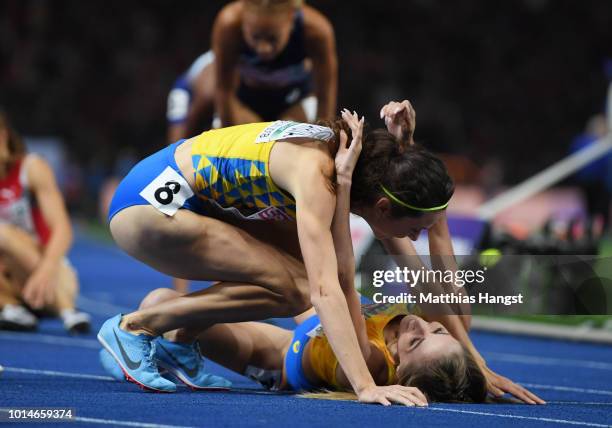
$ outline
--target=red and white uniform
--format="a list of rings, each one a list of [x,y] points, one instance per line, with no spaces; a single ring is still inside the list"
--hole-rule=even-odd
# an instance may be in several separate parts
[[[42,245],[46,244],[50,236],[50,230],[46,223],[33,195],[30,189],[27,176],[27,169],[31,159],[35,155],[27,155],[18,161],[8,172],[7,176],[0,178],[0,224],[4,223],[8,223],[18,227],[28,232],[37,238]]]

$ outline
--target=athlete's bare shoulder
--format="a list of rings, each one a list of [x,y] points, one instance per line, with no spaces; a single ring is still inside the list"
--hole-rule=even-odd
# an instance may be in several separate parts
[[[213,25],[212,38],[212,49],[215,54],[215,60],[220,66],[220,68],[214,67],[217,71],[218,82],[222,81],[223,76],[230,79],[229,71],[234,67],[242,41],[242,2],[236,1],[225,6],[218,14]]]
[[[241,1],[235,1],[228,4],[222,8],[215,19],[214,26],[216,32],[226,37],[241,37],[241,30],[242,20],[243,6]]]
[[[316,43],[333,39],[334,35],[333,27],[329,19],[316,9],[308,5],[304,5],[303,8],[305,33],[307,41],[318,42]]]

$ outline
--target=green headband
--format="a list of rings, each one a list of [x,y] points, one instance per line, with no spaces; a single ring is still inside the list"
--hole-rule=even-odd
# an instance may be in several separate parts
[[[436,211],[441,210],[447,208],[449,201],[442,205],[434,207],[428,208],[422,208],[414,206],[400,200],[381,184],[380,186],[384,193],[392,200],[400,205],[405,207],[416,211],[427,212]]]

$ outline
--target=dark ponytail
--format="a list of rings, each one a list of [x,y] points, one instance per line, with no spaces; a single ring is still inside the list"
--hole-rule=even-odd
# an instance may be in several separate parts
[[[335,156],[339,148],[340,139],[340,135],[341,131],[345,132],[348,138],[348,142],[352,139],[352,134],[349,126],[342,118],[336,118],[331,120],[321,120],[317,121],[316,125],[324,126],[330,128],[334,133],[334,138],[328,141],[328,148],[332,158]],[[364,126],[364,136],[366,131]]]
[[[383,186],[399,200],[416,207],[428,208],[441,206],[447,203],[453,195],[454,185],[442,161],[420,146],[400,144],[396,138],[385,129],[370,130],[366,122],[363,133],[363,147],[352,177],[351,198],[351,206],[365,206],[373,204],[381,197],[386,196],[381,186]],[[352,136],[349,126],[344,120],[337,118],[333,120],[318,121],[319,125],[326,126],[334,130],[335,138],[328,143],[330,154],[334,157],[339,147],[340,131],[345,131],[350,142]],[[392,201],[392,216],[397,217],[409,216],[414,217],[422,216],[424,212],[406,207]]]
[[[454,185],[442,161],[425,149],[415,144],[411,145],[400,145],[396,138],[386,130],[377,129],[365,135],[361,154],[353,174],[351,194],[351,204],[358,206],[365,206],[374,204],[381,197],[390,197],[383,190],[383,186],[395,199],[412,206],[426,209],[446,205],[454,193]],[[402,204],[392,200],[392,217],[419,217],[426,211],[409,208]]]

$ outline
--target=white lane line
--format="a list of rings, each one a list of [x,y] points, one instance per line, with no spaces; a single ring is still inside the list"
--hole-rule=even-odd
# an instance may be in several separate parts
[[[568,405],[582,405],[601,406],[612,406],[612,402],[592,402],[570,401],[553,401],[547,400],[546,402],[547,404]]]
[[[470,414],[482,416],[489,416],[514,419],[529,420],[553,423],[586,426],[602,428],[608,428],[612,427],[611,425],[601,424],[582,421],[569,420],[549,418],[524,416],[500,413],[494,413],[475,411],[444,408],[436,407],[427,407],[422,409],[433,411],[438,411],[455,413]]]
[[[592,394],[607,395],[612,396],[612,391],[608,390],[589,389],[583,388],[562,386],[527,383],[520,382],[521,385],[528,388],[541,389],[546,389],[550,390],[568,392],[585,393]]]
[[[111,381],[120,382],[112,377],[108,376],[85,374],[78,373],[64,372],[49,370],[43,370],[22,368],[12,367],[4,367],[6,372],[10,372],[34,375],[41,375],[59,377],[78,378],[80,379],[97,380]],[[177,387],[180,388],[186,388],[188,387],[180,383]],[[248,391],[245,388],[244,391]]]
[[[192,427],[184,426],[162,424],[146,423],[129,421],[115,420],[104,419],[84,417],[75,417],[74,420],[80,422],[96,424],[110,425],[117,426],[123,426],[143,428],[190,428]]]
[[[129,308],[124,306],[116,305],[112,303],[86,297],[81,294],[77,299],[77,306],[81,309],[88,312],[96,314],[110,317],[115,315],[119,313],[129,313],[133,312],[137,308]]]
[[[101,349],[101,345],[96,340],[65,337],[50,335],[35,333],[2,332],[0,333],[0,340],[4,339],[27,342],[32,342],[64,346],[71,346],[88,348],[93,349]]]
[[[31,369],[12,367],[5,367],[5,371],[8,372],[37,375],[53,376],[62,377],[76,378],[83,379],[113,381],[114,379],[109,376],[105,376],[85,374],[64,372],[48,370],[41,370]]]
[[[578,421],[525,416],[484,412],[432,407],[428,407],[427,410],[471,414],[486,416],[493,416],[507,418],[534,420],[545,422],[608,428],[612,426],[600,424]],[[113,381],[113,378],[106,376],[93,375],[42,370],[27,369],[10,367],[5,367],[6,372],[14,372],[18,373],[77,378],[98,380]],[[162,427],[176,427],[171,425],[166,425],[146,424],[135,422],[109,420],[88,418],[76,418],[76,420],[93,423],[141,427],[145,428],[149,427],[153,428]],[[559,404],[596,405],[612,405],[612,403],[569,402],[559,402]],[[612,393],[611,391],[598,391],[606,393]],[[571,388],[579,392],[579,388]],[[547,385],[542,385],[546,387],[552,387]],[[564,387],[553,387],[560,388],[565,389]]]
[[[519,354],[502,353],[492,352],[483,352],[486,356],[486,360],[510,362],[517,363],[539,365],[550,365],[578,367],[593,369],[608,370],[612,370],[612,363],[598,361],[594,361],[571,359],[566,359],[547,357],[532,356]]]
[[[95,418],[83,417],[76,416],[71,419],[65,422],[72,422],[76,421],[85,423],[98,424],[118,426],[123,426],[143,428],[192,428],[187,426],[160,424],[138,422],[121,420],[116,420]],[[0,409],[0,412],[9,413],[9,409]]]

